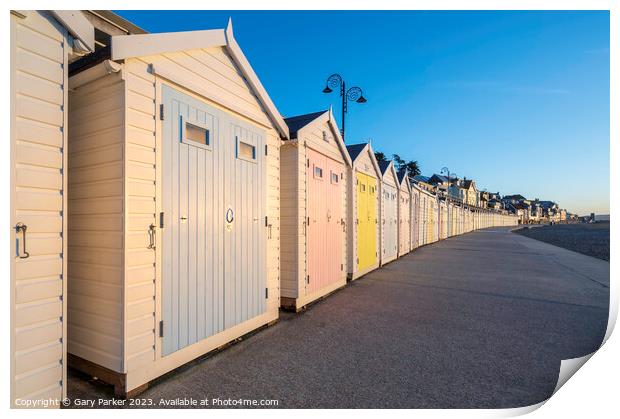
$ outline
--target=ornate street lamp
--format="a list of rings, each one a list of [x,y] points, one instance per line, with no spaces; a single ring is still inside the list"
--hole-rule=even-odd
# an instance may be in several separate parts
[[[342,123],[341,132],[344,142],[345,134],[345,116],[348,110],[348,101],[353,101],[361,104],[367,102],[363,95],[362,89],[358,87],[352,87],[346,90],[345,81],[340,75],[336,73],[329,76],[326,83],[326,87],[322,91],[327,94],[333,92],[333,89],[340,88],[340,94],[342,102]]]

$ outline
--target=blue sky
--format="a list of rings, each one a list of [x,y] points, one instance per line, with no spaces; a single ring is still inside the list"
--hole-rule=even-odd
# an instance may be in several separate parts
[[[360,85],[368,102],[362,105],[351,103],[347,117],[347,144],[371,139],[374,149],[419,161],[423,174],[431,174],[446,166],[459,175],[475,179],[479,188],[506,194],[520,193],[530,198],[554,200],[570,211],[580,213],[609,213],[609,12],[558,11],[508,12],[365,12],[131,11],[118,11],[121,15],[150,32],[158,32],[223,28],[231,15],[236,38],[281,113],[287,117],[333,106],[340,121],[339,99],[334,93],[327,95],[321,92],[329,75],[337,71],[345,78],[348,86]]]

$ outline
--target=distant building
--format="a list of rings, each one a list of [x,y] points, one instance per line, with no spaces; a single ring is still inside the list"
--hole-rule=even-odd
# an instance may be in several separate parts
[[[537,197],[531,204],[530,213],[530,223],[539,223],[544,220],[543,219],[543,211],[540,202]]]
[[[528,200],[527,204],[524,200],[523,202],[518,202],[514,204],[515,209],[516,208],[519,219],[521,224],[529,224],[530,222],[531,205],[530,204]]]
[[[474,180],[464,178],[461,180],[457,180],[461,196],[462,201],[467,204],[473,206],[479,206],[478,200],[479,196],[477,188]]]
[[[499,210],[503,209],[503,205],[501,201],[497,199],[490,199],[488,202],[488,208],[491,209],[499,211]]]
[[[560,221],[560,209],[556,202],[550,201],[538,201],[542,210],[542,221],[547,222],[556,223]]]
[[[449,184],[448,178],[445,176],[437,174],[434,174],[429,178],[428,183],[436,188],[439,193],[445,196],[448,192]]]
[[[493,192],[488,192],[489,198],[490,199],[502,200],[502,198],[499,192],[491,193]]]
[[[529,224],[529,214],[530,210],[528,204],[520,203],[519,202],[513,203],[508,201],[504,202],[505,208],[507,212],[513,214],[517,216],[520,224]]]
[[[515,194],[517,195],[505,195],[502,199],[502,200],[512,202],[512,203],[521,202],[527,200],[525,197],[519,194]]]
[[[417,175],[413,177],[413,181],[419,186],[424,189],[431,192],[436,192],[436,188],[431,182],[429,177],[421,175]]]
[[[566,222],[568,218],[567,217],[567,211],[564,209],[560,209],[560,222]]]
[[[480,191],[479,194],[479,206],[483,208],[488,208],[488,204],[490,197],[489,193],[485,191]]]

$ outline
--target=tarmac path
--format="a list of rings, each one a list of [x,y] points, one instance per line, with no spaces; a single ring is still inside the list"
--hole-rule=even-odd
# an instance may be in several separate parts
[[[151,400],[157,408],[162,400],[171,400],[181,397],[200,399],[275,399],[282,408],[502,408],[531,405],[548,398],[555,388],[561,360],[585,355],[599,348],[606,330],[609,301],[609,263],[509,232],[509,228],[494,228],[474,232],[422,247],[351,283],[343,289],[298,314],[282,312],[280,322],[219,353],[191,363],[156,381],[140,398]],[[70,370],[68,398],[112,399],[112,389]]]

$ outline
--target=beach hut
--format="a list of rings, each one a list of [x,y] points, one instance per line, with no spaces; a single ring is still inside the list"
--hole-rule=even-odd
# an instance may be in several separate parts
[[[95,50],[94,28],[81,11],[42,11],[10,10],[11,43],[10,48],[10,221],[12,227],[10,269],[10,401],[12,407],[59,407],[59,401],[66,396],[66,348],[67,238],[66,233],[67,215],[67,139],[68,67],[72,61]]]
[[[447,230],[448,226],[447,209],[447,204],[445,200],[439,200],[439,210],[440,230],[440,234],[439,239],[442,240],[447,238],[448,231]]]
[[[347,170],[352,164],[331,110],[317,112],[284,119],[290,131],[290,140],[285,141],[280,150],[281,162],[281,286],[281,307],[298,310],[311,302],[345,285],[347,278],[346,260]]]
[[[348,184],[347,235],[348,275],[349,279],[353,280],[375,269],[379,266],[380,228],[378,221],[380,217],[380,185],[381,173],[370,143],[362,143],[347,146],[352,165],[348,170],[347,184]]]
[[[425,190],[421,187],[419,196],[418,227],[418,242],[419,246],[423,246],[427,244],[426,237],[427,239],[427,225],[428,221],[427,219],[428,205],[427,201],[428,195]]]
[[[460,234],[460,230],[459,225],[461,206],[455,203],[452,207],[452,235],[455,236]]]
[[[411,188],[408,171],[405,169],[399,171],[398,175],[399,189],[399,202],[398,225],[399,247],[398,254],[401,256],[411,251]]]
[[[427,228],[427,244],[433,243],[436,239],[435,233],[436,229],[436,208],[435,204],[436,204],[434,196],[430,196],[427,201],[428,203],[428,210],[427,215],[428,219]]]
[[[398,200],[399,192],[399,184],[397,174],[392,160],[388,161],[384,161],[379,162],[379,167],[381,174],[381,187],[380,228],[381,232],[380,249],[380,264],[384,265],[397,258],[398,254],[398,224],[399,204]]]
[[[420,227],[420,196],[421,194],[419,186],[414,181],[411,184],[411,248],[412,250],[420,246],[420,239],[419,235]]]
[[[77,65],[70,78],[69,123],[69,273],[68,349],[70,364],[113,385],[117,395],[133,395],[147,387],[150,381],[202,355],[220,347],[278,318],[280,291],[280,144],[288,135],[288,128],[234,38],[231,23],[224,29],[111,37],[110,48]]]
[[[439,199],[437,195],[435,195],[433,201],[433,228],[432,230],[433,240],[431,241],[435,242],[440,240],[440,206]]]
[[[434,231],[436,227],[436,195],[429,191],[421,187],[420,192],[420,217],[419,238],[420,246],[429,244],[435,241]]]

